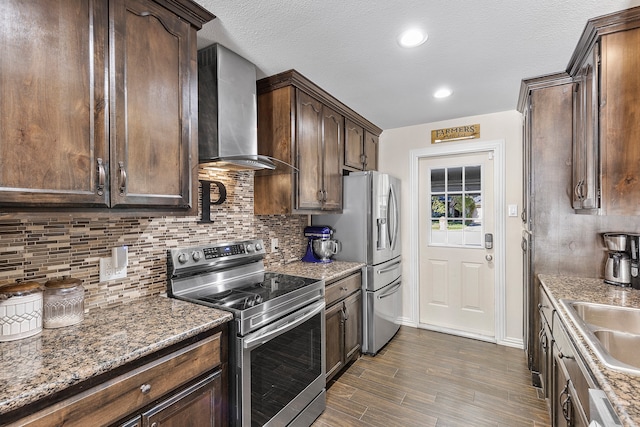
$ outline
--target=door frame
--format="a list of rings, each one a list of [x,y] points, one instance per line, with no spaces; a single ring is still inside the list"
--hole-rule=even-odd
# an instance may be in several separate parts
[[[419,266],[419,252],[420,248],[419,239],[419,160],[425,158],[477,153],[491,151],[494,156],[494,209],[495,221],[494,240],[495,320],[495,336],[493,340],[479,335],[462,333],[455,331],[457,335],[513,346],[511,340],[506,339],[506,286],[505,282],[506,260],[505,254],[506,234],[505,199],[506,195],[505,178],[505,140],[476,141],[460,143],[444,143],[410,151],[410,182],[409,193],[410,205],[409,244],[411,249],[409,254],[410,270],[411,279],[408,288],[410,301],[413,301],[411,317],[419,328],[430,329],[442,332],[454,332],[443,328],[421,325],[419,319],[419,285],[420,281]]]

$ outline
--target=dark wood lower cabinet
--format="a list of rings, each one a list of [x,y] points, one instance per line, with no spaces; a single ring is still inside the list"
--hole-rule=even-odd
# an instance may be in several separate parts
[[[346,317],[344,327],[344,350],[346,360],[349,361],[355,357],[360,350],[362,339],[362,294],[359,289],[356,293],[347,298],[343,302],[344,310]]]
[[[344,352],[343,327],[343,305],[338,303],[334,305],[326,310],[326,375],[327,381],[343,368],[344,364]]]
[[[578,353],[568,336],[558,314],[554,311],[552,325],[553,343],[551,347],[553,364],[552,368],[554,385],[553,390],[554,395],[551,403],[553,426],[587,427],[590,410],[589,403],[588,390],[596,387]]]
[[[325,316],[326,326],[326,381],[328,382],[350,362],[359,355],[362,341],[362,307],[361,284],[361,272],[355,274],[328,285],[325,296],[327,307]]]
[[[33,427],[68,426],[116,426],[125,427],[222,426],[227,424],[227,333],[227,325],[222,325],[202,339],[187,344],[167,354],[161,355],[141,365],[133,365],[128,369],[118,369],[120,373],[104,382],[87,388],[41,410],[34,411],[23,417],[7,426]]]
[[[179,392],[139,415],[120,425],[122,427],[160,427],[209,426],[213,427],[222,426],[222,409],[220,404],[222,395],[222,378],[221,371],[217,371],[192,385],[184,390]]]

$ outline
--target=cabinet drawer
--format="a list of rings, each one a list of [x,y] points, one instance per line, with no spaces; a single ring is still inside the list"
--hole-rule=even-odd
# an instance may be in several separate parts
[[[361,288],[361,273],[359,272],[329,285],[325,288],[325,296],[326,306],[328,307],[353,293]]]
[[[47,426],[58,425],[71,426],[108,425],[160,398],[171,391],[220,365],[221,361],[221,333],[214,335],[112,379],[78,394],[19,421],[13,425],[28,426]]]

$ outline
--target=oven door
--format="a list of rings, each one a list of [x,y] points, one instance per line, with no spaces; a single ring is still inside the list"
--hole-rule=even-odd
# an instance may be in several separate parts
[[[237,338],[237,350],[240,357],[236,381],[238,388],[235,392],[237,400],[236,415],[236,425],[251,426],[287,425],[300,416],[311,420],[308,425],[325,409],[324,387],[325,382],[325,301],[321,300],[297,311],[253,333]]]

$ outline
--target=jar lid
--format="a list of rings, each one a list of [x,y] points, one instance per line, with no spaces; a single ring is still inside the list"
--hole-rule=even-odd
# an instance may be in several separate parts
[[[64,289],[71,288],[81,285],[81,279],[72,278],[69,276],[64,276],[61,278],[57,278],[51,279],[45,283],[45,287],[51,289]]]
[[[5,299],[9,297],[16,296],[26,295],[41,291],[40,283],[33,281],[28,281],[26,282],[18,282],[6,285],[0,286],[0,299]]]

